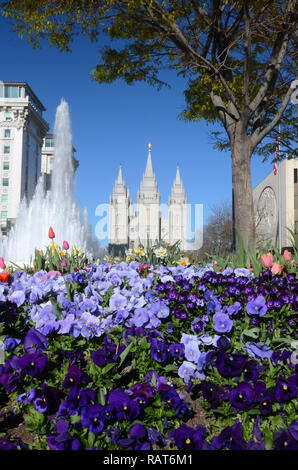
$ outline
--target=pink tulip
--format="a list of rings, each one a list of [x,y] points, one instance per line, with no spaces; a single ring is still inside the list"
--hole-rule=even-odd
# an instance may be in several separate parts
[[[2,269],[6,269],[6,265],[5,265],[3,257],[0,257],[0,268]]]
[[[267,253],[262,255],[261,257],[261,261],[264,267],[267,268],[271,268],[273,264],[273,255],[269,252]]]
[[[61,261],[61,266],[64,267],[68,266],[67,265],[67,262],[64,260]]]
[[[68,250],[69,249],[69,245],[67,241],[65,239],[63,242],[63,249]]]
[[[272,274],[280,274],[282,272],[282,268],[280,264],[276,263],[275,262],[272,266],[271,270]]]
[[[286,261],[290,261],[291,259],[291,255],[289,251],[287,250],[285,250],[283,254],[283,256],[285,260]]]
[[[58,276],[61,276],[61,273],[58,271],[57,271],[51,270],[53,271],[49,271],[47,274],[47,278],[51,278],[54,277],[54,278]]]

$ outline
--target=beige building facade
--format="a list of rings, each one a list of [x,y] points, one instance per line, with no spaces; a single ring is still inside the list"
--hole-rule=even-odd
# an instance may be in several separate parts
[[[292,246],[292,236],[288,229],[298,234],[298,159],[286,159],[279,163],[276,175],[273,171],[256,186],[253,191],[254,206],[257,240],[257,248],[263,247],[269,242],[281,251]]]
[[[29,200],[33,195],[41,170],[41,151],[44,138],[49,128],[48,124],[43,118],[44,106],[26,82],[5,82],[1,81],[0,86],[0,229],[4,236],[17,217],[20,201],[25,197]]]

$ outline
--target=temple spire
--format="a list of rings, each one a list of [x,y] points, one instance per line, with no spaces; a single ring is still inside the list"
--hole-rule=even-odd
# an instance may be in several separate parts
[[[177,166],[176,177],[175,184],[180,185],[181,183],[181,179],[180,177],[179,166],[177,162]]]
[[[117,183],[121,184],[123,183],[122,170],[122,164],[120,163],[119,171],[118,174]]]
[[[180,175],[179,166],[177,163],[176,176],[176,177],[173,183],[170,200],[181,200],[181,201],[185,199],[184,189],[183,186],[182,181]]]
[[[126,196],[127,194],[127,189],[123,179],[122,172],[122,164],[120,163],[117,180],[116,180],[113,192],[113,195],[119,195],[121,194]]]
[[[149,177],[153,177],[154,176],[153,172],[151,156],[151,146],[152,146],[150,142],[148,144],[148,154],[146,167],[145,176]]]
[[[143,173],[143,177],[140,185],[140,189],[138,193],[138,201],[141,197],[142,203],[144,202],[144,198],[149,200],[152,202],[159,199],[160,197],[158,189],[157,184],[153,170],[151,156],[151,144],[149,141],[148,146],[148,154],[146,168],[145,172]]]

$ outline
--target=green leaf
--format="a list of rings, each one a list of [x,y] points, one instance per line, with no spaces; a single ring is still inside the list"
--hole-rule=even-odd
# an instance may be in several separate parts
[[[250,409],[252,410],[247,411],[247,415],[256,415],[260,414],[260,410],[256,409]]]
[[[107,374],[107,372],[108,372],[117,365],[116,364],[115,362],[112,363],[108,363],[102,370],[103,375]]]
[[[257,340],[259,337],[261,329],[257,327],[252,327],[254,328],[243,330],[240,336],[240,343],[242,347],[244,347],[247,341],[247,339],[250,339]]]
[[[170,372],[176,370],[177,370],[177,365],[173,364],[167,364],[164,369],[166,373],[167,372]]]
[[[100,388],[98,392],[98,400],[101,405],[104,406],[106,402],[105,401],[106,388],[104,387],[105,388]]]
[[[121,366],[125,360],[126,358],[133,346],[133,343],[131,342],[120,355],[120,361],[119,366]]]
[[[157,382],[156,376],[154,373],[152,376],[152,381],[151,379],[152,385],[155,389],[156,388]]]
[[[267,450],[271,450],[273,447],[273,441],[272,436],[270,432],[266,430],[265,432],[264,430],[265,438],[265,449]]]
[[[60,320],[62,319],[62,313],[61,313],[63,309],[62,308],[59,304],[59,303],[54,297],[50,297],[51,305],[52,303],[53,312],[57,319]]]
[[[5,364],[5,353],[3,349],[2,349],[4,338],[5,340],[6,335],[2,335],[4,336],[0,336],[0,364]]]
[[[70,421],[72,424],[79,423],[80,423],[81,419],[80,415],[79,414],[75,414],[70,416]]]
[[[87,441],[88,439],[88,443],[89,447],[92,447],[94,443],[96,437],[95,434],[90,431],[89,430]]]
[[[293,343],[293,338],[289,338],[282,337],[278,338],[272,339],[271,343],[275,346],[279,347],[280,346],[284,345],[286,346],[291,345],[292,341]]]

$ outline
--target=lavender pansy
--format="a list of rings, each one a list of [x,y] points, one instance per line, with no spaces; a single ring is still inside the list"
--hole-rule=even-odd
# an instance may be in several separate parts
[[[246,311],[248,315],[256,315],[260,317],[262,317],[266,314],[267,310],[267,307],[265,299],[261,294],[254,299],[249,301],[246,306]]]
[[[224,313],[219,312],[213,315],[214,327],[214,328],[217,333],[226,333],[231,331],[233,327],[233,320],[231,320],[229,316]]]

